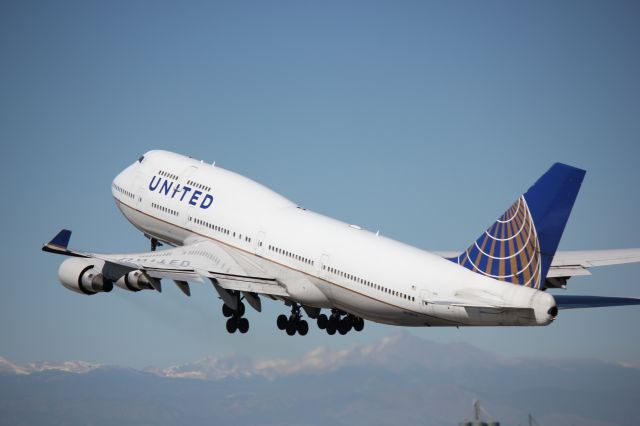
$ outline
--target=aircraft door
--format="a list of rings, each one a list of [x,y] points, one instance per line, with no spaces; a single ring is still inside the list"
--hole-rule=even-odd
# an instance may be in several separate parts
[[[323,278],[327,276],[327,270],[330,258],[329,254],[324,253],[321,257],[319,262],[316,262],[316,275]]]
[[[143,204],[143,200],[145,192],[145,181],[143,173],[138,170],[134,179],[134,189],[135,193],[134,207],[139,210],[143,210],[144,205]]]
[[[420,305],[419,310],[429,315],[436,317],[445,319],[449,321],[458,321],[463,319],[464,307],[456,306],[450,303],[438,303],[439,295],[437,292],[429,290],[421,289],[419,295],[419,299]]]
[[[433,294],[430,290],[422,289],[419,293],[419,299],[420,307],[425,310],[426,310],[429,304],[433,299]]]
[[[182,193],[184,185],[189,186],[187,182],[196,172],[199,168],[195,166],[190,166],[182,172],[179,177],[180,189],[176,195],[178,197],[182,198]],[[179,211],[181,211],[183,223],[189,228],[189,218],[193,210],[193,206],[187,202],[180,202],[179,205],[180,206]]]
[[[257,236],[254,247],[255,251],[255,255],[262,256],[264,252],[264,246],[266,242],[266,236],[265,232],[261,231],[259,231],[257,235]]]

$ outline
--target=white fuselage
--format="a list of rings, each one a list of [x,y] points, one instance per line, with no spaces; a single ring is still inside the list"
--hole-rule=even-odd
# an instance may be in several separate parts
[[[249,258],[263,270],[286,286],[293,301],[311,307],[340,309],[366,319],[389,324],[417,326],[501,325],[547,325],[554,319],[548,312],[555,304],[553,297],[544,292],[495,280],[473,272],[439,256],[304,209],[262,185],[235,173],[180,155],[163,151],[152,151],[144,155],[144,161],[134,163],[114,179],[112,190],[118,207],[132,224],[148,235],[178,247],[199,238],[206,238]]]

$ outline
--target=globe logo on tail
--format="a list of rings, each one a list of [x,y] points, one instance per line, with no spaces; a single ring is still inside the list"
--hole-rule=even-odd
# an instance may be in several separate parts
[[[523,195],[480,237],[480,238],[457,258],[450,259],[473,271],[498,280],[539,289],[541,284],[541,265],[540,246],[533,218]]]

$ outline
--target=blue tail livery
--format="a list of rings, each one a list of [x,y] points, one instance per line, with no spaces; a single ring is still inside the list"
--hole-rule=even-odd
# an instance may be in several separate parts
[[[464,252],[450,260],[475,272],[503,281],[539,289],[542,287],[583,180],[586,171],[561,163],[556,163]]]

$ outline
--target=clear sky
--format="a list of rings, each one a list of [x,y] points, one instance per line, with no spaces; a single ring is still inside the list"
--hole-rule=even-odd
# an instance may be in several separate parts
[[[235,352],[261,357],[298,355],[322,344],[338,347],[370,342],[397,330],[368,322],[363,333],[330,337],[313,327],[307,337],[289,337],[275,328],[276,315],[287,311],[282,304],[268,301],[262,314],[248,312],[252,327],[248,335],[227,335],[217,296],[209,286],[196,286],[190,299],[168,284],[163,293],[120,291],[85,298],[66,290],[57,282],[57,267],[63,259],[39,250],[62,226],[74,230],[71,246],[91,251],[120,252],[147,250],[148,242],[118,213],[109,191],[114,176],[148,149],[166,149],[188,154],[256,179],[308,208],[362,226],[425,249],[462,251],[554,162],[562,161],[588,170],[560,249],[640,247],[638,184],[640,180],[640,7],[637,2],[541,1],[258,2],[40,2],[8,0],[0,3],[0,123],[3,243],[0,247],[4,278],[0,300],[0,354],[17,362],[74,359],[133,366],[164,365]],[[544,328],[412,329],[411,333],[440,341],[463,341],[510,355],[592,357],[640,365],[639,307],[562,312],[556,323]],[[597,269],[593,276],[571,279],[568,294],[640,296],[639,265]]]

